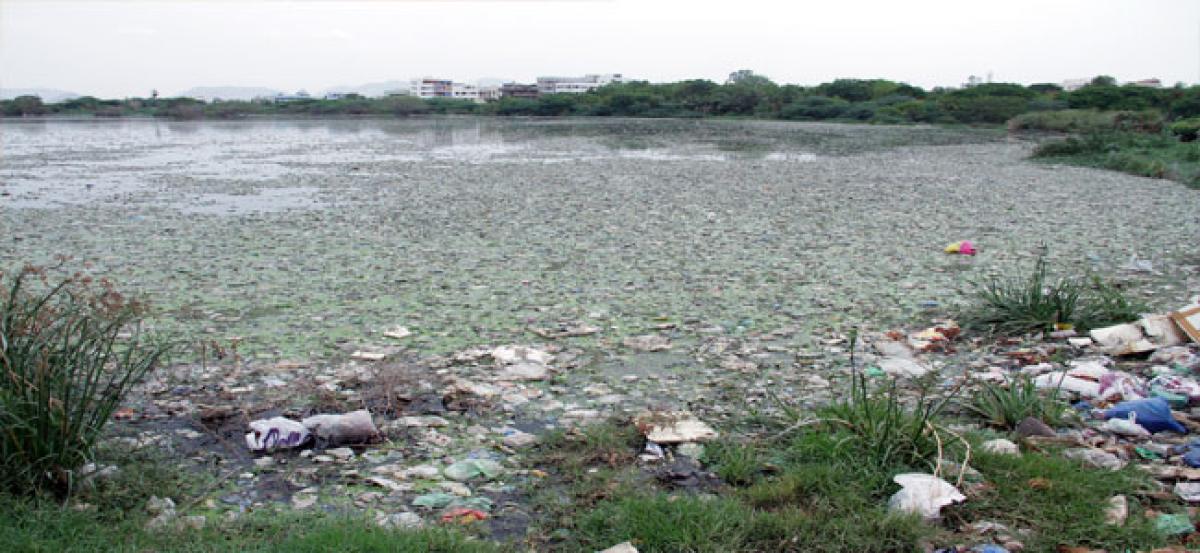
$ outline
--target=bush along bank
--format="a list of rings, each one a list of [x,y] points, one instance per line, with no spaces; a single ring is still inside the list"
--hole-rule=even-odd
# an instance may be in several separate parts
[[[720,84],[700,79],[666,83],[632,82],[612,84],[581,94],[556,94],[530,98],[508,97],[482,104],[445,98],[422,99],[408,96],[368,98],[351,94],[337,100],[296,99],[278,103],[267,101],[223,101],[207,103],[191,98],[138,98],[112,100],[84,97],[47,105],[31,95],[0,102],[0,112],[6,117],[44,115],[79,115],[103,117],[150,116],[186,119],[261,116],[405,116],[427,114],[464,114],[510,116],[596,116],[689,118],[702,117],[747,117],[804,121],[834,121],[897,124],[910,123],[1000,125],[1020,115],[1067,109],[1130,112],[1151,111],[1170,121],[1200,116],[1200,87],[1149,88],[1132,85],[1117,85],[1110,77],[1097,77],[1090,85],[1068,92],[1053,84],[986,83],[958,89],[938,88],[927,90],[904,83],[880,79],[839,79],[814,86],[778,84],[761,75],[748,75],[735,82]]]

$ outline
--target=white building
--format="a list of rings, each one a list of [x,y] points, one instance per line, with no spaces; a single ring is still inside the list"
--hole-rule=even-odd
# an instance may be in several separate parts
[[[1091,83],[1091,79],[1067,79],[1062,82],[1062,87],[1064,91],[1075,91]]]
[[[624,82],[624,79],[621,74],[589,74],[582,77],[558,77],[550,76],[537,78],[538,93],[542,95],[564,93],[583,93],[605,85]]]
[[[429,77],[418,79],[413,79],[410,84],[410,95],[419,97],[424,99],[433,98],[448,98],[453,97],[453,89],[454,83],[448,79],[441,79]]]
[[[455,99],[468,100],[478,103],[482,102],[480,95],[480,90],[478,86],[473,84],[460,83],[454,82],[451,87],[451,97]]]

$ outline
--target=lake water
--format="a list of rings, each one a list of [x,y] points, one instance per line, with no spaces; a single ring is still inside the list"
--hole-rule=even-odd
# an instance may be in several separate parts
[[[405,346],[421,353],[447,353],[469,346],[536,341],[530,329],[582,323],[604,328],[601,335],[575,339],[579,346],[608,351],[626,337],[668,326],[677,344],[701,344],[716,334],[745,337],[776,335],[792,351],[818,346],[813,337],[849,325],[880,327],[917,322],[961,300],[970,280],[1025,266],[1043,243],[1050,246],[1051,262],[1066,272],[1095,271],[1134,279],[1152,302],[1182,302],[1195,283],[1196,192],[1173,183],[1087,169],[1045,166],[1027,160],[1030,144],[1009,139],[1000,131],[748,121],[427,118],[423,119],[177,122],[158,120],[35,121],[0,119],[0,265],[48,262],[60,253],[149,297],[160,310],[152,323],[188,341],[241,339],[243,351],[268,358],[311,358],[391,345],[379,332],[400,324],[415,331]],[[1153,260],[1159,275],[1125,275],[1119,270],[1132,254]],[[972,238],[983,252],[973,259],[946,256],[945,243]]]

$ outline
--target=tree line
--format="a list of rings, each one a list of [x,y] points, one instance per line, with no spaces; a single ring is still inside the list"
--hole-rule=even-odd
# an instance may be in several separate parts
[[[4,116],[85,115],[100,117],[150,116],[183,119],[225,119],[277,115],[310,116],[406,116],[428,114],[465,114],[507,116],[596,116],[694,118],[713,117],[740,117],[808,121],[841,121],[892,124],[917,123],[950,124],[1001,124],[1021,114],[1069,109],[1112,111],[1156,111],[1169,121],[1200,116],[1200,86],[1156,88],[1117,83],[1112,77],[1100,76],[1078,90],[1066,91],[1054,84],[987,83],[958,89],[942,88],[927,89],[883,79],[839,79],[812,87],[775,83],[763,76],[752,75],[731,83],[720,84],[702,79],[656,84],[642,81],[612,84],[581,94],[556,94],[533,98],[508,97],[484,104],[447,98],[422,99],[409,96],[370,98],[354,95],[335,100],[307,99],[279,102],[222,101],[207,103],[191,98],[133,98],[117,100],[82,97],[48,105],[32,95],[0,102],[0,111]]]

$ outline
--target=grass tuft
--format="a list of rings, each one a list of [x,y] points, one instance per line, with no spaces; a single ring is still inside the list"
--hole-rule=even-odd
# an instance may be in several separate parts
[[[1020,334],[1031,332],[1054,330],[1057,325],[1070,325],[1079,330],[1083,330],[1136,320],[1147,307],[1128,297],[1116,286],[1094,276],[1089,278],[1051,277],[1044,251],[1036,260],[1032,271],[1026,275],[996,276],[974,284],[975,303],[960,312],[958,318],[966,328],[1004,334]]]
[[[986,382],[965,405],[967,410],[984,419],[991,426],[1012,430],[1026,417],[1033,417],[1056,426],[1062,421],[1065,404],[1059,400],[1057,388],[1044,396],[1030,377],[1021,375],[1001,384]]]
[[[0,299],[0,429],[0,488],[15,493],[36,493],[45,489],[63,495],[70,493],[78,469],[93,459],[96,440],[123,397],[168,352],[165,343],[144,337],[137,324],[146,307],[125,298],[106,280],[95,281],[79,273],[52,284],[42,269],[28,267],[8,275],[0,274],[0,287],[7,291]]]

